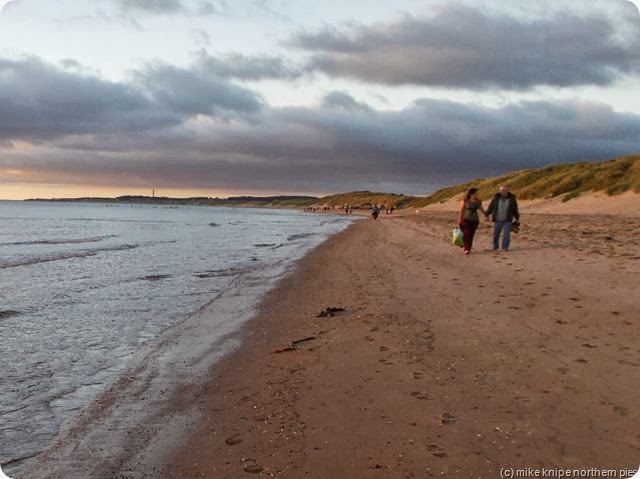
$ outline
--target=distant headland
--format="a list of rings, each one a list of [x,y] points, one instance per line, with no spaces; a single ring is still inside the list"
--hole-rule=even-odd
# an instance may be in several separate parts
[[[126,195],[115,197],[90,197],[68,198],[49,198],[51,199],[40,198],[28,199],[24,201],[67,202],[83,202],[117,204],[143,204],[166,205],[214,206],[254,206],[263,207],[267,206],[276,207],[281,206],[304,207],[318,202],[320,198],[312,196],[297,196],[285,195],[258,197],[259,196],[242,196],[223,198],[201,197],[193,197],[181,198],[157,196],[133,195]]]

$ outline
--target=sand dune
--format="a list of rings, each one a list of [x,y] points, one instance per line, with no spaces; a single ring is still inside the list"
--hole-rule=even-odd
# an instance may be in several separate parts
[[[561,196],[551,199],[538,199],[519,202],[523,213],[574,214],[597,214],[629,216],[640,216],[640,193],[628,192],[614,196],[610,196],[602,192],[590,192],[581,195],[563,203]],[[456,211],[460,206],[461,196],[451,200],[426,207],[424,211]],[[490,198],[485,198],[485,202],[487,205]]]

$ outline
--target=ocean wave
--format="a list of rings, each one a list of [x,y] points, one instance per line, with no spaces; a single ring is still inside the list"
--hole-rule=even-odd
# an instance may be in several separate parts
[[[314,233],[299,233],[301,234],[296,234],[292,235],[287,238],[288,241],[293,241],[306,238],[309,237],[317,235]]]
[[[46,239],[40,240],[22,241],[6,243],[0,243],[0,246],[16,246],[39,245],[54,245],[73,244],[94,243],[102,241],[106,239],[113,238],[117,235],[109,235],[107,236],[100,236],[85,238],[59,239]]]
[[[141,280],[152,281],[160,281],[166,279],[172,278],[172,275],[168,274],[155,274],[151,275],[148,275],[140,278]]]
[[[202,272],[198,272],[194,273],[194,276],[203,279],[207,278],[230,277],[237,276],[247,271],[247,268],[232,267],[224,269],[215,269]]]
[[[35,264],[79,258],[84,258],[98,255],[98,254],[106,252],[121,251],[129,250],[138,248],[138,245],[125,244],[112,247],[100,248],[74,252],[61,252],[43,255],[39,255],[19,258],[6,260],[0,260],[0,269],[5,269],[14,267],[27,266]]]

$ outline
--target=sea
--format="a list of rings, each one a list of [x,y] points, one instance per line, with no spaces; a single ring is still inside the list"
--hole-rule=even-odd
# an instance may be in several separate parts
[[[125,376],[140,374],[141,363],[148,368],[144,387],[151,389],[148,396],[163,401],[159,393],[178,383],[186,362],[190,365],[188,382],[204,380],[217,359],[238,345],[233,336],[255,313],[256,304],[306,253],[353,222],[351,217],[278,209],[74,202],[0,201],[0,463],[5,474],[17,473],[53,444],[60,433],[73,427],[80,414]]]

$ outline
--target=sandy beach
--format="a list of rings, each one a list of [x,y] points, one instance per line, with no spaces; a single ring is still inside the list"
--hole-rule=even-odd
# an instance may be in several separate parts
[[[606,470],[632,470],[640,465],[640,436],[637,386],[640,382],[640,332],[637,326],[640,310],[637,286],[640,276],[640,219],[637,215],[543,214],[522,204],[523,224],[508,253],[490,251],[491,223],[482,223],[470,257],[448,243],[456,214],[430,209],[359,221],[312,252],[263,300],[256,318],[242,334],[243,346],[221,360],[201,401],[203,419],[194,426],[192,438],[170,458],[161,471],[143,477],[197,478],[285,477],[338,478],[508,477],[509,471]],[[345,309],[330,316],[317,316],[328,307]]]
[[[83,442],[102,431],[89,426],[108,407],[121,417],[149,404],[148,377],[124,377],[140,386],[119,388],[84,413],[86,428],[81,422],[62,445],[42,455],[42,465],[14,475],[18,478],[67,477],[62,470],[98,478],[206,478],[221,479],[282,477],[323,479],[463,477],[467,478],[546,477],[571,469],[572,477],[625,477],[640,464],[638,389],[640,382],[640,298],[636,292],[640,276],[640,217],[631,206],[637,203],[637,194],[603,199],[596,195],[573,204],[554,201],[522,203],[522,231],[514,235],[510,252],[491,251],[492,223],[481,223],[471,256],[449,243],[458,205],[457,201],[381,216],[376,222],[367,216],[313,250],[256,305],[256,316],[239,332],[230,334],[224,341],[241,346],[221,356],[206,383],[187,386],[171,397],[160,390],[161,412],[150,424],[131,416],[124,444]],[[126,404],[117,404],[116,396],[127,394]]]

